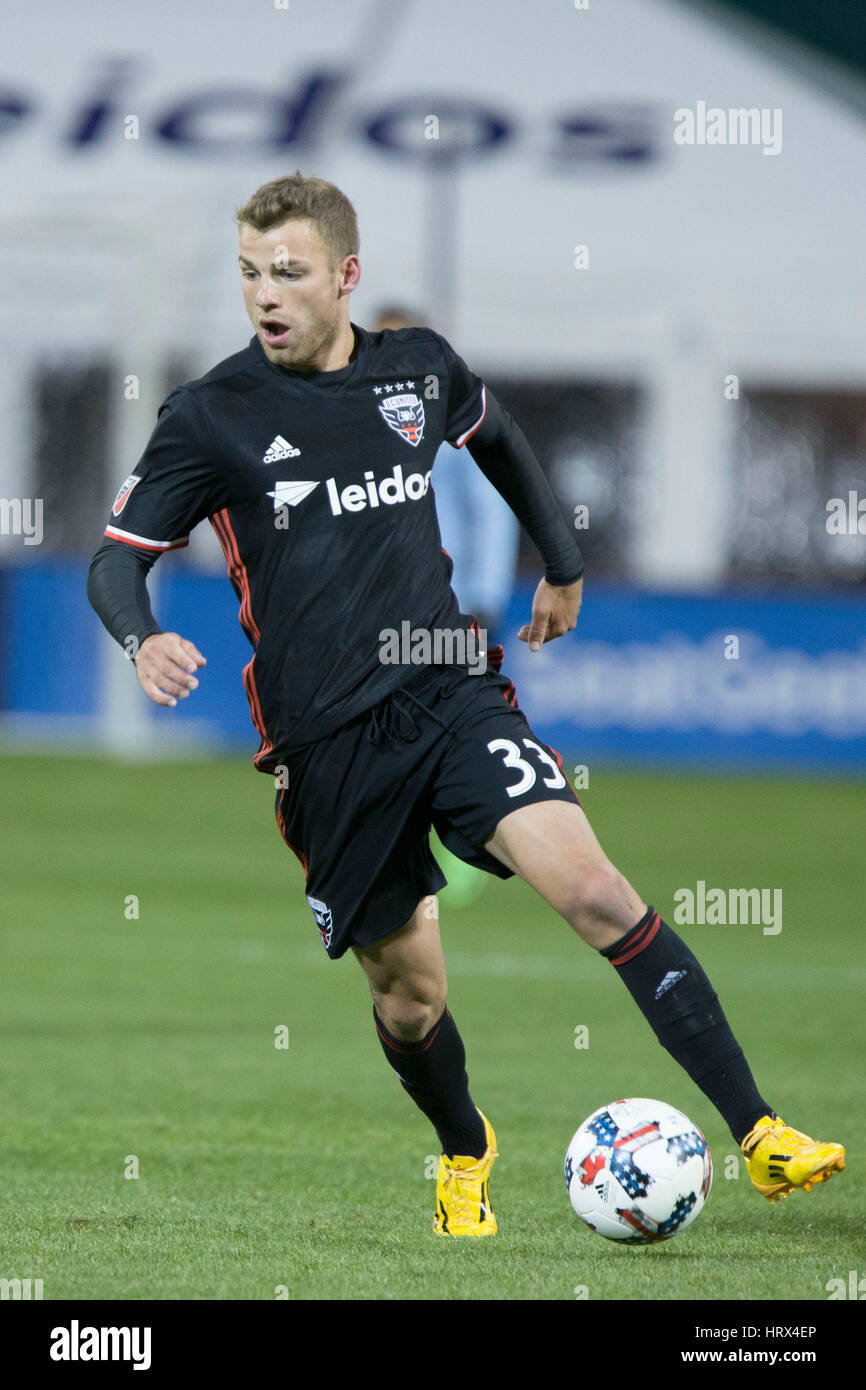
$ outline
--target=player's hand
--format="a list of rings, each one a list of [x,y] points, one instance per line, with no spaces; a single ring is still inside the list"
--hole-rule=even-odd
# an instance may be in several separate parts
[[[533,599],[531,624],[522,626],[517,635],[519,640],[528,642],[531,651],[539,650],[543,643],[554,639],[575,628],[582,600],[583,581],[582,577],[569,586],[552,586],[543,578],[539,584]]]
[[[159,633],[147,637],[141,645],[135,664],[139,684],[151,700],[160,705],[174,707],[180,699],[185,699],[199,684],[194,672],[207,661],[192,643],[175,633]]]

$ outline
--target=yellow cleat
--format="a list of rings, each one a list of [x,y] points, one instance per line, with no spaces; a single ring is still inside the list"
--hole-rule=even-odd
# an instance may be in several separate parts
[[[489,1203],[488,1182],[493,1162],[497,1155],[495,1132],[486,1117],[479,1111],[485,1127],[487,1147],[482,1158],[440,1155],[437,1179],[436,1210],[433,1226],[435,1234],[479,1237],[497,1234],[497,1222]]]
[[[755,1187],[773,1204],[796,1188],[811,1191],[814,1185],[828,1180],[833,1174],[845,1168],[845,1149],[838,1143],[820,1143],[785,1125],[781,1119],[764,1116],[754,1127],[741,1143],[748,1173]]]

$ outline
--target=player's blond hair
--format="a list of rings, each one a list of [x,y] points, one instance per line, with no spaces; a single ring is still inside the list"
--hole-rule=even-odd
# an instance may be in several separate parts
[[[298,169],[294,174],[277,179],[263,185],[234,213],[238,224],[248,224],[261,233],[290,220],[310,220],[316,228],[333,269],[348,255],[359,254],[359,237],[356,213],[352,204],[339,188],[324,179],[304,176]]]

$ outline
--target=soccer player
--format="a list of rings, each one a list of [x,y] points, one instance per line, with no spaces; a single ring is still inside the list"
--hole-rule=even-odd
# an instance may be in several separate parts
[[[241,287],[255,334],[248,346],[168,396],[142,458],[119,491],[87,581],[90,601],[110,633],[133,656],[141,689],[157,704],[172,707],[195,691],[205,659],[190,638],[161,630],[148,601],[146,575],[160,554],[185,545],[191,528],[207,517],[220,540],[253,654],[243,678],[260,744],[254,766],[277,777],[276,816],[281,833],[304,867],[308,901],[328,956],[337,960],[351,947],[369,982],[380,1044],[405,1089],[435,1127],[441,1147],[434,1228],[439,1235],[484,1236],[497,1232],[487,1184],[497,1150],[493,1127],[470,1098],[463,1043],[446,1001],[446,975],[433,897],[445,881],[429,849],[429,827],[459,857],[501,877],[520,875],[616,970],[658,1038],[725,1118],[743,1152],[752,1183],[772,1202],[844,1168],[843,1147],[814,1141],[784,1124],[760,1091],[697,957],[607,859],[555,754],[530,727],[501,668],[502,648],[482,652],[472,616],[459,613],[439,535],[430,474],[442,440],[467,451],[515,512],[540,552],[545,569],[519,637],[532,650],[575,629],[582,596],[583,560],[531,448],[511,418],[443,337],[428,328],[371,333],[349,320],[349,299],[360,278],[358,230],[353,206],[334,184],[297,174],[265,184],[238,212]]]

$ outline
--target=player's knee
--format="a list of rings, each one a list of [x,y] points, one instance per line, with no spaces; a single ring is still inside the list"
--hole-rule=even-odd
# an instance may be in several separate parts
[[[373,994],[377,1014],[389,1033],[398,1038],[408,1041],[419,1041],[427,1035],[441,1017],[445,1007],[445,994],[434,986],[422,987],[409,993]]]
[[[596,933],[613,925],[627,931],[632,924],[636,896],[625,878],[609,861],[603,860],[576,878],[566,915],[575,931],[591,944]]]

